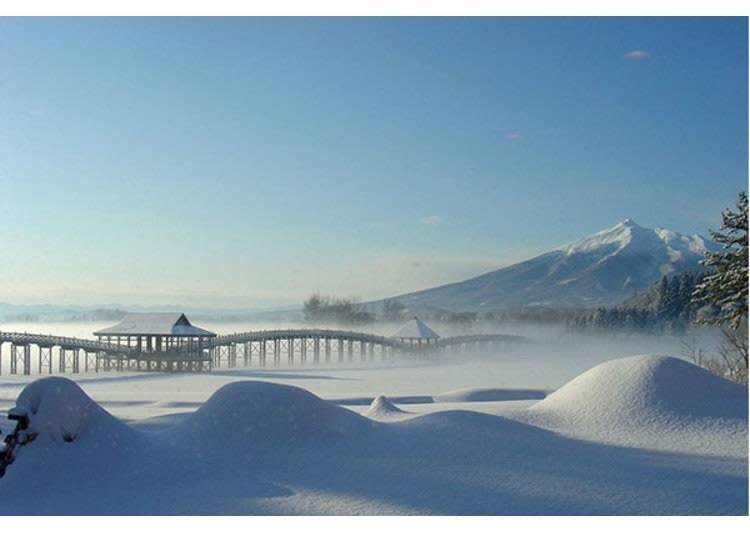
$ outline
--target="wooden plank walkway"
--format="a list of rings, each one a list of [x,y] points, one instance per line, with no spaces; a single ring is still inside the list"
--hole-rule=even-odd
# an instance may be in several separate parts
[[[94,340],[49,335],[0,331],[0,375],[3,371],[3,347],[8,346],[10,350],[9,373],[14,374],[53,374],[55,370],[60,374],[95,371],[124,370],[205,372],[220,367],[233,367],[300,366],[322,363],[383,360],[403,355],[416,357],[452,351],[459,353],[501,347],[525,341],[524,337],[501,334],[477,334],[443,338],[424,344],[405,342],[399,339],[363,332],[321,329],[283,329],[234,333],[215,337],[199,355],[170,352],[141,352],[135,347],[101,342]],[[31,366],[35,356],[36,367]]]

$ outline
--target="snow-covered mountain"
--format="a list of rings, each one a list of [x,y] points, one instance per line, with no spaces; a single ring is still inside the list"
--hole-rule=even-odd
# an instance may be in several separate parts
[[[690,236],[659,228],[645,228],[628,219],[609,228],[531,259],[460,282],[393,297],[415,311],[430,308],[438,308],[456,311],[492,311],[513,310],[529,307],[589,307],[617,304],[645,288],[663,275],[693,269],[702,269],[699,263],[707,249],[717,249],[716,244],[697,235]]]

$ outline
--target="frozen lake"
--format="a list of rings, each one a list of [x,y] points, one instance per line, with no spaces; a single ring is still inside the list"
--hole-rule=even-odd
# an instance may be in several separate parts
[[[221,386],[234,381],[252,379],[288,384],[304,388],[325,399],[357,402],[353,409],[359,409],[364,402],[382,394],[415,403],[460,389],[505,389],[509,398],[518,399],[518,390],[539,390],[550,392],[592,366],[611,359],[638,354],[656,354],[679,355],[684,352],[683,340],[670,337],[621,336],[604,339],[571,335],[560,329],[520,328],[516,326],[497,329],[502,332],[527,336],[531,341],[500,352],[473,355],[457,354],[421,361],[403,360],[338,366],[333,364],[288,368],[281,367],[220,369],[204,374],[97,373],[69,375],[81,384],[92,397],[115,415],[127,419],[152,417],[175,411],[190,411],[204,401]],[[91,338],[94,331],[112,324],[112,322],[61,322],[57,323],[2,323],[2,330]],[[0,380],[0,411],[7,410],[23,387],[39,376],[8,376],[8,354],[6,350]],[[300,325],[195,322],[207,329],[222,334],[252,330],[295,327]],[[366,331],[388,335],[394,326],[374,326]],[[471,403],[476,409],[494,411],[492,403]],[[444,408],[446,403],[430,403],[432,409]],[[450,332],[449,328],[437,325],[440,333]],[[511,405],[524,404],[514,399]]]
[[[30,415],[34,442],[20,447],[0,486],[14,489],[0,505],[1,514],[664,514],[738,514],[747,513],[747,391],[679,359],[648,356],[624,358],[636,354],[681,354],[685,341],[672,338],[632,337],[573,337],[559,330],[524,330],[530,341],[502,351],[474,355],[444,354],[428,359],[282,368],[224,368],[201,374],[113,373],[69,375],[78,385],[62,378],[32,376],[1,376],[0,408],[4,412],[16,404]],[[102,324],[3,325],[3,328],[85,337]],[[202,323],[219,334],[261,328],[257,326]],[[12,423],[0,420],[6,433]]]

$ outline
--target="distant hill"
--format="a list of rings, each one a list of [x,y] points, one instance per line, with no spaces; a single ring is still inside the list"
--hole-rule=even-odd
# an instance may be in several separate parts
[[[126,305],[120,304],[76,305],[37,304],[29,305],[0,302],[0,322],[36,322],[59,321],[109,321],[122,319],[126,312],[154,312],[179,311],[188,314],[192,320],[237,321],[285,321],[298,320],[302,318],[302,312],[300,308],[291,307],[275,308],[204,308],[170,304],[153,306]]]
[[[414,312],[432,309],[445,309],[455,311],[511,311],[528,308],[590,308],[618,304],[651,285],[664,275],[703,268],[699,263],[707,249],[716,250],[718,245],[698,235],[687,236],[667,229],[643,227],[628,219],[612,227],[528,260],[460,282],[396,296],[391,299],[402,303]]]

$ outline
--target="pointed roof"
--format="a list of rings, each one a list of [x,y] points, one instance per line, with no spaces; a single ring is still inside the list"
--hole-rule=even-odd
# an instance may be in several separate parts
[[[196,336],[213,337],[217,334],[192,325],[183,313],[174,312],[172,313],[128,313],[121,322],[113,326],[94,332],[94,335],[152,335],[175,336]]]
[[[433,330],[417,317],[415,316],[400,328],[392,337],[394,338],[417,339],[436,339],[441,337]]]

